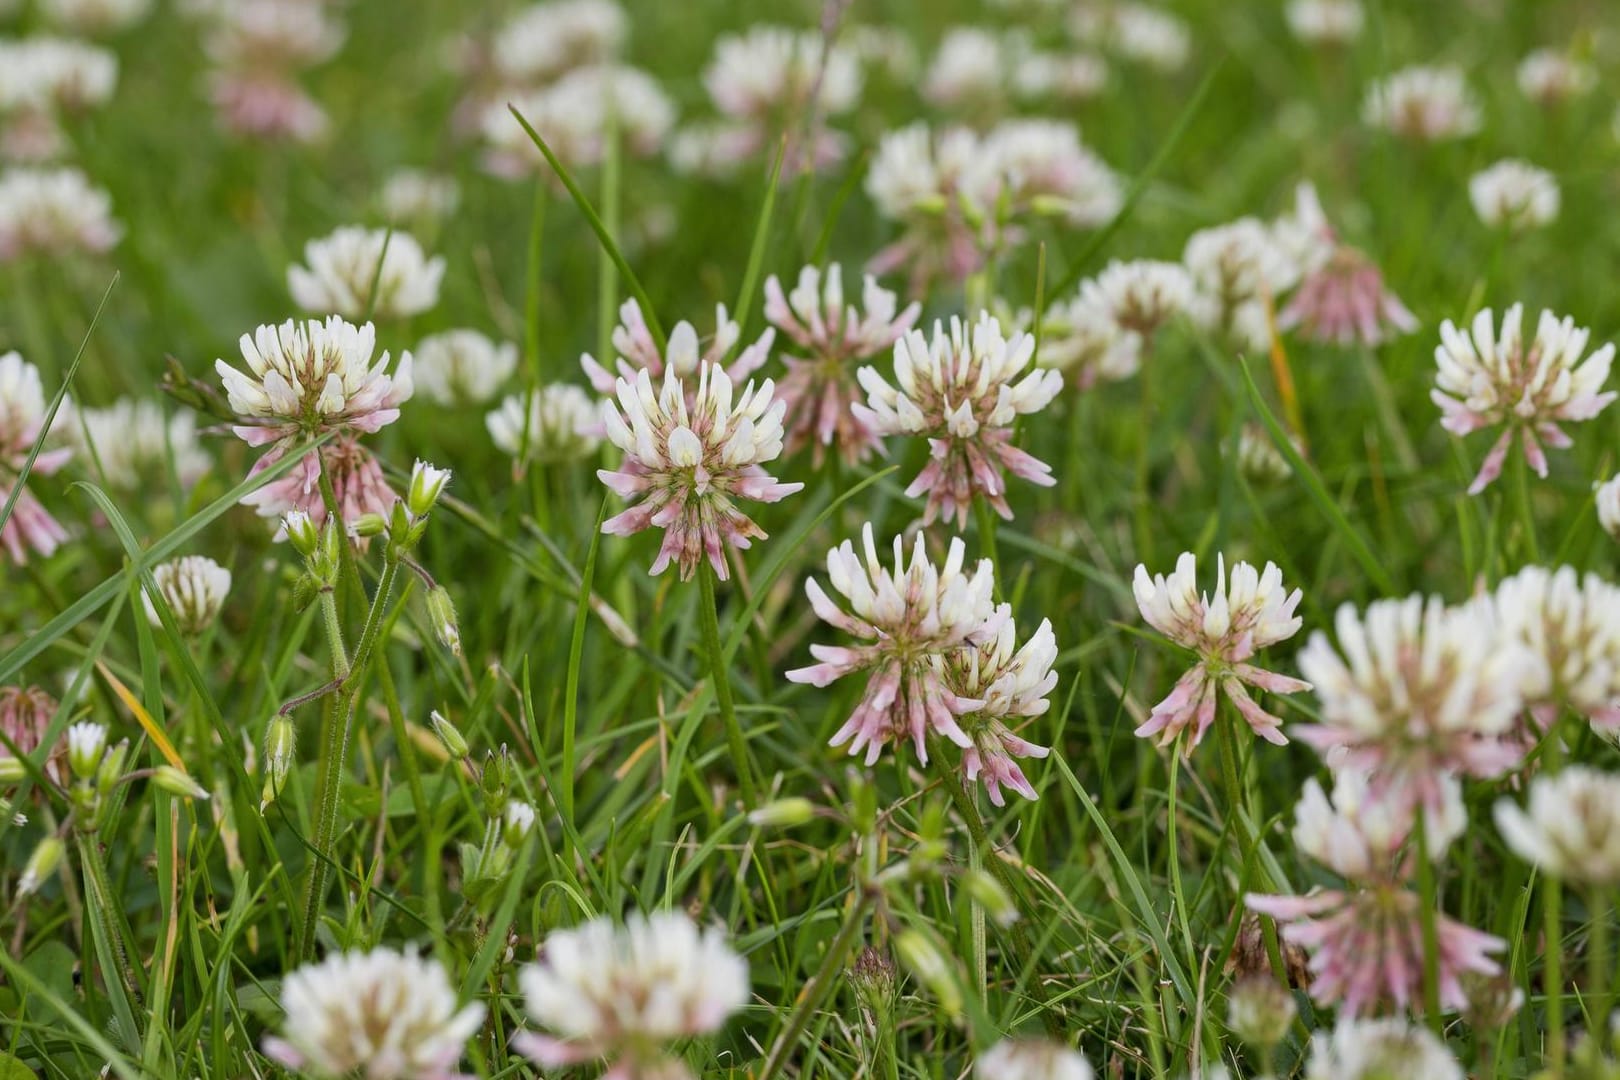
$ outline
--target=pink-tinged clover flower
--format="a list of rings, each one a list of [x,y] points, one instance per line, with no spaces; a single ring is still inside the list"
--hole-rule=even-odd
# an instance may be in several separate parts
[[[1035,340],[1025,332],[1006,339],[996,318],[986,312],[972,326],[953,316],[947,331],[936,321],[931,342],[919,331],[911,330],[895,345],[893,386],[873,367],[861,367],[857,376],[868,397],[866,403],[851,406],[856,416],[879,435],[900,434],[925,436],[929,443],[931,460],[906,490],[907,496],[927,495],[923,523],[954,516],[961,528],[966,522],[974,495],[982,496],[1005,520],[1013,517],[1005,498],[1005,471],[1044,487],[1055,483],[1049,466],[1011,444],[1017,417],[1041,411],[1063,387],[1060,372],[1032,367]]]
[[[1509,799],[1499,800],[1494,809],[1497,827],[1511,851],[1558,880],[1606,890],[1620,884],[1620,777],[1584,765],[1571,765],[1552,775],[1537,776],[1530,784],[1528,807],[1523,809]]]
[[[22,483],[21,473],[45,420],[46,403],[38,369],[13,351],[0,355],[0,507]],[[31,551],[43,557],[50,556],[69,535],[25,485],[18,491],[11,515],[0,530],[0,549],[15,565],[25,563]],[[71,456],[71,449],[42,450],[35,460],[30,474],[49,475],[60,469]]]
[[[746,548],[768,534],[735,506],[738,498],[772,503],[802,489],[802,483],[779,483],[760,466],[781,455],[785,403],[773,398],[774,383],[749,384],[734,402],[732,382],[724,370],[704,362],[699,368],[697,387],[689,402],[678,365],[671,363],[664,371],[662,389],[655,395],[650,372],[645,368],[616,382],[618,408],[610,400],[601,406],[606,437],[626,455],[618,471],[598,470],[598,477],[617,494],[640,502],[603,523],[602,532],[623,537],[653,526],[664,529],[663,544],[650,572],[657,575],[675,561],[683,580],[690,579],[704,555],[721,581],[729,578],[725,547]]]
[[[1340,648],[1335,650],[1324,633],[1316,631],[1299,657],[1299,665],[1321,701],[1321,722],[1294,728],[1294,734],[1342,767],[1369,770],[1376,787],[1406,802],[1423,804],[1433,812],[1441,803],[1443,778],[1453,774],[1487,778],[1498,776],[1519,762],[1523,748],[1513,736],[1523,702],[1522,689],[1531,660],[1523,646],[1506,632],[1487,598],[1451,609],[1436,597],[1375,601],[1362,614],[1346,603],[1334,619]]]
[[[852,466],[883,447],[880,437],[851,407],[861,396],[852,363],[868,359],[892,347],[917,320],[921,304],[914,302],[898,312],[896,293],[880,287],[872,276],[865,275],[861,300],[864,313],[852,303],[846,304],[840,265],[833,263],[824,272],[813,266],[803,267],[794,290],[785,294],[775,274],[766,280],[764,316],[805,354],[783,357],[789,372],[777,389],[787,407],[787,453],[813,444],[813,464],[819,468],[827,448],[835,445],[844,461]]]
[[[1186,749],[1190,752],[1202,739],[1215,719],[1218,695],[1224,693],[1256,734],[1275,745],[1287,744],[1279,718],[1263,709],[1248,693],[1248,685],[1282,695],[1311,689],[1310,683],[1264,670],[1248,662],[1259,650],[1292,637],[1303,624],[1295,612],[1302,597],[1301,590],[1286,591],[1279,568],[1268,562],[1262,572],[1245,562],[1234,564],[1229,585],[1222,556],[1218,556],[1217,584],[1213,595],[1198,593],[1195,557],[1192,553],[1182,553],[1172,574],[1150,576],[1144,564],[1137,567],[1132,589],[1144,620],[1174,643],[1192,651],[1199,658],[1135,732],[1138,737],[1158,736],[1158,746],[1168,746],[1190,727],[1191,736]]]
[[[1300,329],[1307,340],[1345,345],[1357,342],[1372,348],[1397,333],[1410,333],[1418,327],[1418,320],[1394,293],[1385,288],[1380,269],[1363,251],[1340,242],[1336,232],[1328,222],[1314,187],[1306,182],[1296,189],[1296,211],[1273,226],[1279,243],[1299,263],[1301,281],[1286,306],[1278,313],[1277,324],[1280,330]]]
[[[1467,1080],[1464,1071],[1444,1042],[1427,1028],[1399,1017],[1365,1020],[1342,1016],[1331,1030],[1319,1029],[1311,1036],[1311,1054],[1302,1080],[1384,1080],[1391,1077],[1421,1078],[1425,1080]]]
[[[1043,619],[1035,634],[1019,649],[1010,604],[997,607],[994,617],[1000,627],[979,644],[964,647],[946,662],[946,686],[959,698],[984,702],[959,722],[972,744],[962,751],[962,772],[969,783],[981,779],[993,805],[1004,806],[1003,785],[1030,800],[1039,797],[1015,759],[1048,757],[1050,749],[1030,742],[1013,733],[1007,724],[1046,713],[1050,704],[1047,698],[1059,679],[1052,668],[1058,654],[1050,621]]]
[[[1473,135],[1481,127],[1481,110],[1462,70],[1451,66],[1436,67],[1416,65],[1395,72],[1370,87],[1363,105],[1363,117],[1369,125],[1386,129],[1397,135],[1414,141],[1435,142]]]
[[[1616,351],[1611,343],[1583,358],[1591,334],[1568,317],[1560,319],[1548,311],[1542,311],[1533,339],[1526,343],[1522,330],[1523,306],[1515,303],[1504,315],[1498,332],[1491,309],[1485,309],[1476,316],[1469,332],[1462,331],[1448,320],[1441,325],[1441,342],[1435,352],[1438,371],[1431,399],[1442,411],[1442,427],[1460,436],[1488,427],[1502,426],[1502,432],[1490,450],[1468,491],[1476,495],[1499,476],[1506,456],[1517,434],[1527,463],[1544,479],[1549,468],[1542,443],[1561,449],[1572,445],[1559,423],[1591,420],[1617,397],[1615,391],[1602,391]]]
[[[1594,574],[1579,575],[1573,567],[1547,568],[1529,565],[1500,583],[1494,595],[1494,605],[1505,634],[1521,643],[1526,654],[1522,689],[1526,708],[1542,730],[1549,730],[1563,708],[1573,711],[1612,738],[1620,728],[1620,589]]]
[[[114,247],[124,231],[112,215],[111,199],[105,191],[92,185],[80,170],[69,168],[13,168],[0,175],[0,263],[32,255],[61,258],[76,253],[100,254]]]
[[[42,743],[49,730],[50,723],[59,706],[56,700],[39,686],[0,686],[0,729],[20,756],[30,756]],[[65,740],[60,740],[50,752],[44,764],[44,772],[54,783],[63,783],[67,774],[67,748]],[[0,742],[0,758],[12,757],[12,749]]]
[[[326,512],[317,487],[323,461],[331,477],[347,524],[367,512],[386,512],[394,500],[375,460],[357,441],[357,435],[375,432],[398,418],[400,405],[412,395],[411,355],[404,352],[390,375],[386,352],[372,365],[375,337],[372,324],[357,327],[334,315],[323,322],[316,320],[262,326],[239,340],[247,374],[218,359],[215,366],[226,389],[229,406],[241,421],[231,430],[251,446],[272,445],[249,472],[253,476],[275,464],[298,440],[337,431],[338,436],[317,452],[309,452],[294,470],[243,499],[266,516],[280,518],[290,509],[303,509],[319,524]]]
[[[936,276],[962,282],[984,264],[984,208],[980,201],[986,164],[980,137],[970,130],[956,127],[936,134],[925,123],[919,122],[883,135],[866,175],[865,188],[880,214],[905,226],[903,236],[874,255],[865,269],[879,276],[902,267],[910,267],[909,290],[919,296]]]
[[[743,382],[766,362],[775,339],[775,329],[767,329],[755,341],[731,357],[741,337],[741,326],[729,317],[725,304],[716,304],[715,330],[704,347],[693,324],[683,319],[669,332],[665,347],[660,349],[636,300],[629,299],[620,306],[620,321],[611,334],[611,343],[618,354],[614,361],[615,372],[610,372],[589,353],[581,355],[581,366],[592,387],[601,394],[614,394],[617,380],[636,382],[638,372],[645,371],[653,380],[662,380],[671,372],[680,380],[690,380],[704,365],[722,369],[733,385]]]
[[[304,245],[305,265],[294,265],[288,269],[288,286],[294,302],[306,312],[332,312],[353,320],[373,312],[380,318],[406,318],[429,310],[437,303],[446,261],[441,257],[428,258],[418,241],[408,233],[346,225]]]
[[[1371,787],[1366,774],[1346,768],[1340,772],[1330,801],[1316,780],[1309,781],[1296,811],[1294,838],[1301,851],[1346,880],[1346,888],[1320,889],[1301,897],[1250,894],[1245,899],[1248,908],[1280,920],[1283,939],[1306,950],[1310,957],[1313,996],[1324,1005],[1338,1005],[1346,1017],[1358,1017],[1384,1001],[1403,1009],[1420,1000],[1425,963],[1418,895],[1403,885],[1413,870],[1416,807]],[[1506,948],[1506,942],[1436,913],[1437,961],[1441,1006],[1460,1010],[1469,1004],[1462,980],[1469,974],[1495,976],[1501,969],[1491,955]],[[1436,861],[1467,825],[1458,783],[1448,775],[1438,779],[1434,807],[1424,810],[1429,856]]]
[[[729,1016],[748,1003],[749,968],[718,930],[701,930],[682,912],[662,912],[647,916],[632,916],[621,929],[606,917],[546,936],[538,960],[518,973],[528,1015],[549,1033],[521,1032],[512,1038],[512,1047],[547,1071],[605,1058],[610,1064],[602,1080],[692,1080],[688,1068],[670,1053],[670,1043],[719,1031]]]
[[[993,601],[994,569],[989,559],[981,559],[970,576],[964,573],[965,545],[953,537],[943,566],[936,566],[929,558],[920,532],[907,565],[901,537],[893,538],[894,569],[881,564],[870,523],[863,528],[863,559],[848,539],[827,553],[828,580],[847,606],[835,603],[813,577],[806,582],[806,593],[820,619],[860,640],[855,646],[811,645],[811,653],[820,663],[786,673],[791,681],[824,687],[848,674],[870,672],[861,703],[829,742],[836,747],[848,742],[850,755],[865,751],[867,766],[876,763],[885,744],[910,738],[921,762],[928,761],[927,738],[932,733],[941,735],[966,751],[979,749],[959,719],[987,706],[987,699],[960,697],[948,685],[947,664],[963,647],[993,645],[1008,611],[997,609]],[[1020,696],[1007,695],[1008,702],[1029,700],[1029,687]]]

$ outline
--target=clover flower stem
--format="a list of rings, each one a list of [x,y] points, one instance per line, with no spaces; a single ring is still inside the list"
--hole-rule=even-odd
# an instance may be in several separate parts
[[[988,968],[985,912],[982,903],[969,903],[969,913],[973,971],[977,991],[981,998],[986,995],[988,984]],[[968,862],[971,873],[982,873],[984,869],[984,853],[977,841],[970,837],[968,848]]]
[[[864,882],[857,883],[854,894],[849,901],[843,922],[828,948],[816,973],[800,992],[788,1021],[772,1048],[759,1076],[759,1080],[773,1080],[793,1057],[796,1044],[806,1025],[843,968],[844,960],[862,926],[869,898]]]
[[[1138,374],[1139,391],[1138,434],[1134,478],[1135,513],[1134,517],[1136,554],[1138,562],[1151,563],[1152,501],[1149,490],[1151,482],[1150,457],[1152,395],[1150,383],[1152,340],[1148,337],[1143,344],[1141,369]]]
[[[1588,943],[1588,995],[1595,1004],[1590,1014],[1600,1020],[1613,1014],[1610,1000],[1611,936],[1611,917],[1608,892],[1601,888],[1592,888],[1587,894],[1587,907],[1591,922]]]
[[[1563,1076],[1565,1045],[1563,1005],[1561,882],[1555,877],[1547,876],[1544,880],[1543,902],[1545,958],[1543,976],[1545,999],[1545,1024],[1547,1047],[1546,1058],[1552,1075]]]
[[[1425,1019],[1437,1036],[1443,1035],[1443,1021],[1440,1008],[1438,939],[1436,917],[1437,900],[1434,867],[1430,855],[1428,836],[1427,811],[1421,804],[1417,810],[1414,831],[1417,848],[1417,869],[1420,899],[1420,919],[1423,953],[1423,977],[1422,984]]]
[[[967,790],[959,774],[946,764],[945,741],[941,736],[930,736],[930,753],[938,772],[941,784],[948,793],[957,812],[967,826],[972,846],[985,855],[984,862],[1015,904],[1020,902],[1020,883],[1005,862],[996,855],[982,818],[974,802],[974,795]],[[1058,1007],[1052,1000],[1038,973],[1030,971],[1029,991],[1041,1008],[1043,1021],[1052,1037],[1060,1040],[1065,1034]],[[1016,954],[1015,963],[1027,969],[1036,958],[1022,917],[1006,928]]]
[[[315,940],[335,838],[342,776],[365,670],[376,641],[399,570],[398,553],[389,551],[341,692],[341,701],[325,732],[318,784],[318,815],[312,844],[313,850],[306,893],[300,952],[305,959],[313,958]]]
[[[700,616],[704,650],[707,655],[716,700],[726,732],[744,803],[750,808],[755,805],[756,797],[746,744],[736,715],[733,697],[720,640],[714,568],[704,559],[699,574],[701,594],[700,601]]]
[[[340,595],[336,597],[338,604],[336,611],[339,616],[345,615],[349,599],[357,594],[362,595],[358,568],[355,561],[353,546],[347,541],[339,545],[339,581],[334,585],[337,590],[350,589],[348,596]],[[324,457],[318,475],[318,486],[329,520],[343,528],[344,518]],[[317,450],[310,452],[321,453]]]
[[[982,558],[987,558],[998,565],[996,541],[996,517],[993,509],[985,498],[976,495],[973,500]]]
[[[1526,562],[1533,564],[1539,563],[1540,558],[1530,491],[1529,467],[1522,455],[1513,454],[1515,498],[1516,508],[1528,555]]]

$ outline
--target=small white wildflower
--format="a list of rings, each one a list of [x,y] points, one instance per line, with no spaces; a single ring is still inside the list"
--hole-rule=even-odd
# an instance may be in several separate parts
[[[1002,1039],[979,1057],[975,1066],[975,1076],[980,1080],[1093,1080],[1094,1071],[1084,1055],[1062,1044],[1042,1039]]]
[[[112,217],[111,200],[104,190],[92,186],[84,175],[76,169],[44,169],[14,168],[0,175],[0,263],[28,255],[60,257],[79,252],[102,253],[116,244],[124,230]]]
[[[81,721],[70,726],[66,733],[69,765],[74,775],[82,780],[94,776],[105,752],[108,734],[106,726],[97,722]]]
[[[1118,325],[1141,335],[1145,341],[1174,316],[1190,314],[1195,308],[1195,289],[1192,277],[1181,264],[1145,259],[1126,262],[1114,260],[1096,277],[1081,283],[1081,299],[1108,312]]]
[[[1286,17],[1291,31],[1298,40],[1308,44],[1326,46],[1344,45],[1356,39],[1362,31],[1365,14],[1359,0],[1290,0],[1286,10]]]
[[[947,30],[923,78],[922,95],[931,103],[949,109],[969,109],[993,107],[1004,94],[1004,89],[1015,66],[1014,59],[1002,38],[988,29],[971,26],[958,26]]]
[[[469,329],[453,329],[424,337],[413,352],[415,384],[425,397],[441,405],[482,404],[492,399],[517,368],[518,348],[512,343],[497,343],[478,331]]]
[[[74,33],[87,34],[113,33],[126,29],[145,19],[152,10],[154,0],[40,0],[41,15],[53,25]]]
[[[1384,1080],[1395,1077],[1429,1080],[1465,1080],[1465,1074],[1447,1047],[1427,1029],[1401,1018],[1370,1020],[1340,1018],[1331,1031],[1319,1029],[1312,1036],[1304,1080]]]
[[[392,174],[381,189],[379,199],[382,210],[388,220],[397,224],[417,222],[437,222],[453,213],[460,202],[460,187],[453,178],[413,169],[403,169]]]
[[[1556,774],[1538,776],[1530,783],[1528,809],[1522,809],[1509,798],[1495,804],[1495,820],[1504,840],[1516,854],[1551,876],[1579,885],[1610,888],[1620,883],[1620,777],[1582,765],[1569,765]]]
[[[1540,106],[1556,106],[1574,98],[1590,93],[1598,84],[1597,74],[1590,64],[1570,56],[1566,51],[1545,48],[1532,51],[1519,64],[1516,71],[1516,80],[1521,93]]]
[[[571,384],[546,383],[537,394],[506,396],[499,408],[487,415],[486,426],[496,447],[514,459],[550,463],[579,460],[592,455],[600,444],[601,425],[597,405],[584,390]]]
[[[1620,474],[1595,487],[1595,499],[1599,522],[1610,536],[1620,541]]]
[[[65,408],[59,413],[56,426],[86,468],[96,470],[109,486],[125,490],[143,488],[168,475],[171,459],[175,474],[182,487],[191,487],[211,466],[211,457],[202,449],[197,435],[195,414],[183,408],[166,417],[159,402],[148,399],[122,398],[107,408]]]
[[[617,54],[629,32],[629,20],[624,10],[611,0],[551,0],[526,6],[504,24],[495,40],[491,58],[496,74],[513,85],[538,85],[576,67],[608,61]]]
[[[1473,175],[1468,186],[1470,200],[1481,221],[1489,227],[1521,231],[1546,225],[1557,217],[1560,206],[1560,187],[1552,174],[1525,161],[1506,158]]]
[[[571,170],[600,164],[606,147],[605,134],[614,130],[628,156],[647,157],[659,151],[675,122],[674,106],[654,78],[640,69],[622,65],[603,65],[573,69],[552,85],[512,99],[510,104],[543,139],[562,163]],[[504,101],[489,108],[484,114],[481,131],[489,148],[485,165],[493,174],[509,179],[537,172],[550,177],[552,168]]]
[[[1369,125],[1387,129],[1401,137],[1428,142],[1460,138],[1477,133],[1482,123],[1480,107],[1461,69],[1454,67],[1413,66],[1397,71],[1371,87],[1364,102],[1363,117]]]
[[[307,266],[295,265],[288,269],[288,286],[295,303],[308,312],[357,319],[372,313],[378,318],[404,318],[424,312],[436,305],[445,265],[443,257],[428,258],[417,241],[407,233],[347,225],[306,244],[304,254]]]
[[[153,575],[160,594],[182,633],[197,636],[211,626],[219,614],[232,583],[232,572],[209,558],[194,555],[168,561],[153,568]],[[142,599],[148,619],[153,626],[161,625],[159,614],[150,596],[143,590]]]

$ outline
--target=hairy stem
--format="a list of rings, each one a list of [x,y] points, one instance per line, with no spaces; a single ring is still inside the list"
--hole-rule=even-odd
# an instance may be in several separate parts
[[[736,715],[733,697],[720,640],[715,582],[716,575],[712,565],[705,559],[699,573],[701,593],[700,604],[701,631],[715,694],[745,806],[755,806],[756,794],[745,741]]]
[[[773,1046],[759,1076],[759,1080],[774,1080],[792,1056],[798,1040],[811,1016],[820,1005],[843,966],[843,961],[862,925],[867,901],[862,889],[851,899],[843,922],[824,956],[821,964],[814,976],[801,990],[787,1024]]]

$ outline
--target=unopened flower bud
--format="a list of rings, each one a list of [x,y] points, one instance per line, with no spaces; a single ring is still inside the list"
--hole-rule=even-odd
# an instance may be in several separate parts
[[[287,717],[278,715],[271,720],[267,727],[264,749],[264,785],[261,797],[261,811],[277,797],[285,782],[294,760],[296,748],[296,727]]]
[[[452,761],[461,761],[469,755],[469,747],[465,738],[456,726],[437,710],[430,712],[430,719],[433,729]]]
[[[925,196],[914,201],[911,208],[918,214],[930,216],[938,216],[944,213],[948,205],[945,196],[936,193]]]
[[[127,738],[109,748],[102,758],[96,777],[96,790],[103,795],[109,793],[122,780],[129,751],[129,743]]]
[[[30,856],[17,886],[17,893],[19,897],[31,895],[54,873],[65,853],[65,845],[59,837],[50,834],[41,840]]]
[[[405,501],[406,507],[413,518],[418,519],[425,517],[430,513],[451,477],[451,472],[417,459],[412,472]]]
[[[789,797],[770,802],[750,812],[748,816],[749,823],[757,827],[774,828],[799,826],[810,821],[815,817],[815,806],[810,800],[800,797]]]
[[[12,784],[22,781],[27,775],[26,767],[20,759],[7,755],[0,755],[0,784]]]
[[[1052,217],[1067,217],[1075,208],[1074,200],[1054,195],[1036,195],[1030,201],[1030,207],[1033,213],[1039,216]]]
[[[151,781],[162,790],[184,798],[207,800],[209,796],[207,790],[188,774],[168,764],[155,768]]]
[[[504,816],[503,843],[514,851],[520,848],[533,828],[536,814],[535,808],[529,803],[515,800],[507,803]]]
[[[1296,1015],[1297,1005],[1290,990],[1271,976],[1262,975],[1242,978],[1229,991],[1228,1026],[1237,1037],[1250,1048],[1264,1052],[1276,1047],[1285,1036]]]
[[[961,993],[948,963],[931,939],[923,932],[908,928],[895,939],[895,947],[901,959],[916,978],[928,987],[947,1014],[954,1016],[960,1012],[962,1005]]]
[[[289,511],[282,521],[282,526],[290,543],[304,558],[309,559],[315,557],[320,537],[319,530],[308,513],[300,510]]]
[[[898,988],[895,965],[887,953],[869,945],[861,951],[849,972],[849,981],[860,1005],[870,1013],[875,1023],[884,1025],[892,1014]]]
[[[435,634],[441,643],[458,657],[461,653],[459,627],[453,601],[447,589],[440,585],[435,585],[427,594],[426,600],[429,618]]]
[[[877,814],[877,800],[875,788],[868,777],[862,772],[853,768],[846,771],[850,788],[851,820],[856,835],[869,835],[875,830]]]
[[[386,531],[388,524],[383,516],[374,512],[370,512],[361,515],[351,524],[351,531],[355,536],[368,538],[377,536]]]
[[[1021,916],[1013,899],[995,878],[982,869],[968,870],[962,879],[964,888],[970,897],[981,906],[988,917],[999,926],[1009,926]]]
[[[72,724],[67,732],[68,754],[70,767],[74,775],[80,779],[87,780],[94,776],[105,751],[107,735],[107,727],[98,723],[86,721]]]
[[[492,817],[503,814],[511,781],[512,768],[506,747],[502,745],[498,752],[491,752],[487,754],[481,777],[481,787],[485,803],[486,812]]]

